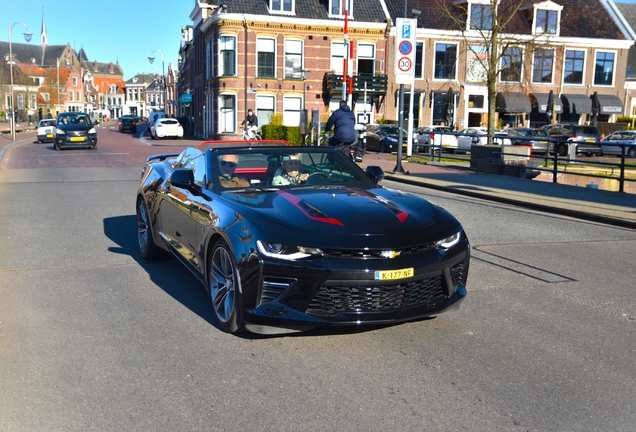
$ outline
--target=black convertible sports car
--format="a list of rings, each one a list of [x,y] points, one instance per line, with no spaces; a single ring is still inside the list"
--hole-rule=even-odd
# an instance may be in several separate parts
[[[339,151],[323,147],[293,147],[243,141],[239,143],[205,142],[197,148],[187,148],[182,153],[151,156],[144,168],[136,199],[138,245],[143,259],[157,259],[169,252],[182,262],[207,287],[218,324],[224,331],[235,333],[245,330],[261,333],[308,329],[321,326],[379,324],[402,322],[436,315],[456,307],[465,298],[470,254],[468,240],[459,222],[445,210],[417,196],[378,186],[384,175],[380,167],[367,167],[366,172]]]

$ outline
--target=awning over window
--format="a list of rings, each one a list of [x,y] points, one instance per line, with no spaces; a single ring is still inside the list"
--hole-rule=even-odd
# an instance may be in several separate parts
[[[600,103],[601,109],[600,114],[609,115],[615,114],[620,115],[624,112],[624,106],[620,98],[616,96],[612,95],[606,95],[598,94],[598,98]]]
[[[496,111],[503,113],[531,113],[531,106],[530,101],[524,93],[518,92],[498,92],[496,99]]]
[[[561,99],[563,103],[564,109],[564,113],[571,114],[591,114],[592,110],[592,101],[590,97],[586,95],[582,94],[562,94]]]
[[[544,114],[548,109],[548,101],[549,93],[534,93],[530,94],[530,98],[533,109],[537,111],[536,112]],[[558,115],[563,112],[563,106],[561,101],[556,94],[553,93],[553,98],[555,105],[555,111]]]

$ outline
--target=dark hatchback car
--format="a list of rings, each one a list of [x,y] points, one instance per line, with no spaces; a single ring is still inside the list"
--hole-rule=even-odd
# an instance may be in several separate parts
[[[545,125],[542,129],[546,131],[550,136],[551,140],[555,140],[551,144],[551,153],[556,151],[558,155],[563,156],[567,155],[569,143],[576,143],[576,154],[584,154],[588,156],[602,155],[603,149],[600,140],[600,133],[597,127],[585,125],[567,124]]]
[[[399,127],[392,125],[379,125],[373,124],[371,125],[367,125],[366,136],[366,150],[378,151],[382,153],[387,152],[393,152],[398,150],[398,141]],[[403,141],[403,148],[406,149],[407,144],[408,134],[404,129],[403,131],[402,139]],[[416,140],[413,144],[412,151],[416,153],[419,152],[419,144]]]
[[[97,149],[97,136],[95,124],[91,120],[88,114],[81,112],[64,112],[57,115],[54,145],[55,150],[67,147],[88,147],[93,149]]]
[[[139,117],[135,117],[126,115],[120,118],[119,125],[119,132],[129,131],[135,134],[137,130],[137,126],[140,121]]]

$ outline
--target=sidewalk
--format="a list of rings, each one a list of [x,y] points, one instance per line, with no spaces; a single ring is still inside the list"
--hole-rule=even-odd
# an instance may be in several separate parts
[[[588,220],[606,223],[636,230],[636,195],[525,179],[505,176],[476,173],[435,163],[419,163],[402,161],[403,172],[395,172],[396,164],[396,155],[389,156],[372,153],[366,153],[362,166],[379,165],[384,171],[387,179],[424,187],[505,203],[511,204]]]

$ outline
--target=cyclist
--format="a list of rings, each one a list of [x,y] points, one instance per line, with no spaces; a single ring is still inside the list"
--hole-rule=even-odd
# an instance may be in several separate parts
[[[248,113],[246,117],[241,124],[241,126],[245,126],[249,131],[250,138],[253,139],[258,131],[258,117],[254,114],[252,109],[248,109]]]
[[[326,131],[330,131],[333,126],[334,131],[334,135],[329,141],[329,145],[336,147],[345,154],[349,154],[350,146],[355,143],[356,139],[355,122],[355,117],[345,100],[341,100],[340,103],[339,109],[333,112],[326,124],[325,129]]]

